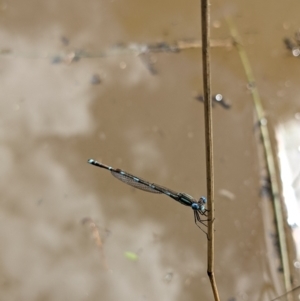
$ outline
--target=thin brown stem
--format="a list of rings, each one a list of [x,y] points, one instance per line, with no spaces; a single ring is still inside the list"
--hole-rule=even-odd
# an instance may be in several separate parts
[[[210,63],[210,19],[209,0],[201,0],[201,9],[202,31],[202,51],[203,73],[204,108],[205,122],[205,134],[206,156],[207,193],[207,197],[208,201],[207,205],[208,209],[208,241],[207,256],[208,260],[207,267],[207,273],[211,283],[214,299],[220,301],[214,273],[214,218],[214,186],[213,151],[213,143],[212,120],[212,103],[211,96]]]

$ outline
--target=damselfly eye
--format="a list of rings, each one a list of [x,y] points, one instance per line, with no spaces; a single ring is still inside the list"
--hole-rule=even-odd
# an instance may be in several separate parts
[[[207,203],[207,199],[203,196],[201,196],[199,200],[199,204],[200,203],[206,204]]]
[[[192,209],[195,210],[199,210],[201,208],[198,203],[193,203],[191,206]]]

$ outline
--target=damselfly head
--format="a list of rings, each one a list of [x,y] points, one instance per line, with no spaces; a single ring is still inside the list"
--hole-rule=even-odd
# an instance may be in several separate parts
[[[207,212],[206,211],[205,205],[203,204],[197,203],[199,202],[194,202],[193,204],[192,202],[191,208],[196,211],[201,211],[203,213]]]

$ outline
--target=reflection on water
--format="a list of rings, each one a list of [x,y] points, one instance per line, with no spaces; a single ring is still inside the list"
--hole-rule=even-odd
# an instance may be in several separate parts
[[[171,200],[131,189],[99,174],[86,164],[86,157],[97,156],[145,178],[196,195],[205,194],[205,165],[203,127],[203,105],[190,97],[201,88],[200,11],[182,1],[68,1],[10,1],[6,10],[1,11],[1,91],[4,96],[1,103],[1,172],[2,176],[0,234],[2,264],[0,300],[122,300],[212,300],[211,292],[206,274],[206,237],[195,227],[190,210]],[[265,208],[270,203],[262,201],[259,195],[259,167],[253,130],[253,109],[239,57],[230,47],[229,32],[216,4],[212,10],[212,23],[216,25],[212,37],[220,42],[212,48],[213,91],[222,91],[226,97],[216,99],[214,113],[216,196],[216,274],[222,300],[269,300],[283,293],[279,260],[274,245],[273,230],[264,226],[273,222],[273,216],[267,216]],[[294,109],[299,92],[296,85],[286,84],[296,82],[299,73],[296,58],[288,56],[281,39],[288,35],[280,30],[278,18],[291,20],[292,25],[299,21],[298,10],[289,8],[283,1],[276,3],[276,10],[266,18],[264,10],[259,10],[257,5],[268,5],[263,1],[235,1],[239,17],[237,21],[249,49],[256,77],[263,94],[272,97],[272,103],[266,103],[266,111],[277,118],[282,112],[280,105]],[[288,93],[291,100],[289,104],[279,100]],[[296,271],[300,260],[295,260]],[[32,9],[39,2],[39,9]],[[79,224],[86,217],[84,225]]]
[[[287,212],[287,223],[292,227],[292,234],[296,251],[296,258],[294,261],[294,266],[298,271],[300,267],[300,210],[300,167],[299,163],[300,151],[300,122],[296,114],[296,118],[278,126],[276,130],[276,135],[278,143],[278,154],[280,166],[283,194]]]
[[[299,129],[300,131],[300,121],[296,120],[292,120],[284,124],[280,124],[277,128],[276,134],[278,142],[279,153],[278,154],[280,162],[281,173],[281,177],[283,185],[283,192],[288,214],[288,224],[293,227],[299,227],[300,221],[300,180],[299,182],[300,167],[298,163],[300,154],[299,150],[300,140]]]

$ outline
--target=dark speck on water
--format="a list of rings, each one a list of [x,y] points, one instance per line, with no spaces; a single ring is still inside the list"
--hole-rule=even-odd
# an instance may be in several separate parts
[[[64,46],[68,46],[69,44],[69,39],[67,37],[63,36],[61,37],[61,41]]]
[[[60,64],[63,60],[64,59],[60,56],[58,55],[51,58],[51,64]]]
[[[94,74],[91,78],[90,83],[93,85],[97,85],[101,83],[101,79],[99,75],[98,74]]]

